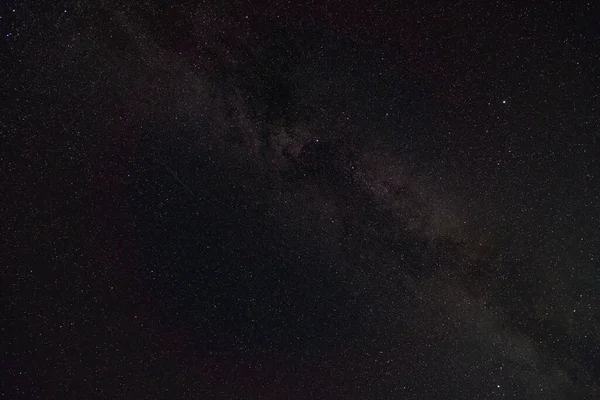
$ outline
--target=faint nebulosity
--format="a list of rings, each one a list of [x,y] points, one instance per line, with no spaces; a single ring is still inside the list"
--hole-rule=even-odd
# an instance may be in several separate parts
[[[0,392],[6,399],[96,398],[145,399],[600,399],[600,147],[599,10],[593,3],[484,4],[475,1],[387,4],[372,2],[265,3],[75,2],[42,5],[12,0],[0,7],[4,108],[0,120],[2,136],[2,288]]]

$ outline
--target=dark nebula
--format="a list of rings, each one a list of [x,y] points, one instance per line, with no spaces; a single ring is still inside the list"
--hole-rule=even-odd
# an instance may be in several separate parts
[[[0,119],[3,196],[0,226],[2,235],[0,396],[11,399],[600,399],[600,147],[599,8],[593,3],[538,2],[527,5],[466,1],[395,5],[371,2],[225,2],[186,3],[85,1],[42,4],[11,0],[0,7],[3,110]]]

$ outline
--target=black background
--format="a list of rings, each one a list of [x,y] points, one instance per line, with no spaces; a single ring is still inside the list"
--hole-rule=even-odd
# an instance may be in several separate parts
[[[0,8],[3,110],[0,120],[2,143],[2,295],[0,393],[5,398],[130,398],[551,399],[594,399],[600,394],[599,253],[600,193],[598,170],[600,15],[593,2],[484,3],[471,1],[390,4],[374,2],[250,3],[139,3],[79,2],[40,5],[36,2],[12,1]]]

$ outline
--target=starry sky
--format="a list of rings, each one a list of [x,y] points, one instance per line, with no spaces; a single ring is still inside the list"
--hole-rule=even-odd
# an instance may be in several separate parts
[[[10,0],[0,5],[0,86],[4,101],[0,116],[2,201],[1,220],[0,398],[11,399],[600,399],[600,8],[593,2],[399,2],[117,1],[39,2]]]

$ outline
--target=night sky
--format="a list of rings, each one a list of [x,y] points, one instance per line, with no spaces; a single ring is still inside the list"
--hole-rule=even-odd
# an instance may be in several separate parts
[[[1,172],[0,251],[0,398],[16,399],[600,399],[600,3],[552,1],[318,2],[133,2],[83,1],[71,2],[4,1],[0,7]]]

